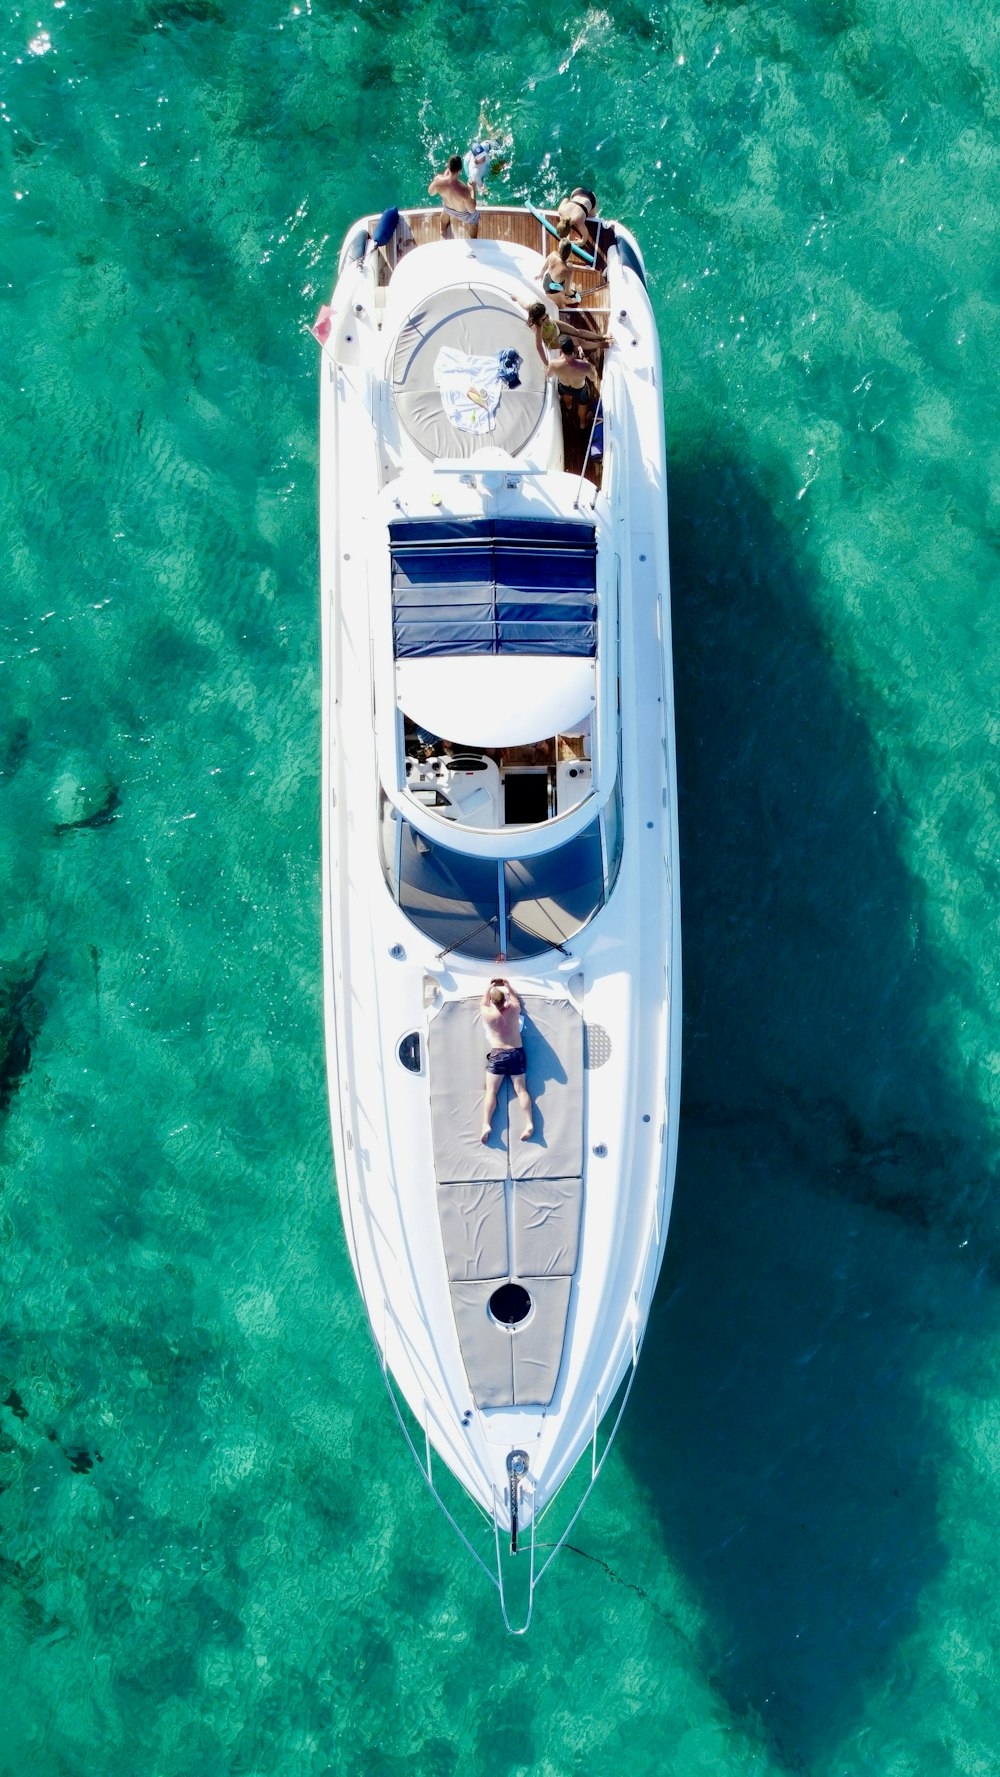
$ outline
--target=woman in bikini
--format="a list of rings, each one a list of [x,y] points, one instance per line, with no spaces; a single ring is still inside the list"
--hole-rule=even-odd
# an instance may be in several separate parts
[[[571,239],[582,245],[589,244],[590,238],[588,224],[597,212],[597,200],[595,194],[587,189],[578,187],[571,193],[570,197],[561,201],[558,208],[558,216],[568,224]]]
[[[560,307],[567,305],[578,305],[581,300],[581,293],[573,278],[572,246],[569,240],[564,240],[547,255],[538,275],[545,293],[556,296]]]
[[[610,334],[605,337],[596,326],[592,329],[582,329],[571,326],[562,318],[557,322],[549,313],[545,304],[541,301],[527,302],[511,293],[511,299],[526,311],[526,321],[534,337],[538,354],[543,364],[548,365],[547,348],[553,351],[557,349],[561,337],[568,336],[576,343],[592,347],[609,346],[612,342]]]

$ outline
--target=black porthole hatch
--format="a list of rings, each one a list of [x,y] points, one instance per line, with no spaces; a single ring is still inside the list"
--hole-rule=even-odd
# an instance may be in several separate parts
[[[398,1046],[398,1058],[404,1068],[414,1073],[419,1073],[421,1069],[421,1057],[420,1034],[415,1031],[406,1034],[401,1040]]]
[[[532,1307],[531,1297],[521,1284],[506,1281],[494,1291],[489,1300],[489,1308],[493,1319],[502,1325],[511,1328],[515,1327],[525,1320]]]

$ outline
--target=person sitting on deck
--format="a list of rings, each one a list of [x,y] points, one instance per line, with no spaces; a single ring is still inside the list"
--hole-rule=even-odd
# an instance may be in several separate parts
[[[525,1117],[525,1125],[520,1140],[528,1140],[534,1133],[532,1102],[526,1086],[526,1061],[524,1048],[520,1043],[522,1015],[521,1001],[505,978],[493,978],[482,995],[481,1016],[488,1035],[495,1045],[488,1052],[486,1062],[486,1079],[481,1136],[482,1143],[489,1141],[493,1117],[502,1078],[509,1077]]]
[[[600,395],[600,380],[596,371],[568,334],[564,333],[559,342],[559,353],[547,364],[546,377],[555,377],[563,407],[569,412],[575,407],[580,428],[586,430]]]
[[[570,304],[575,305],[581,302],[581,292],[573,277],[572,246],[569,240],[565,239],[548,254],[538,275],[546,294],[557,295],[560,307]]]
[[[450,238],[452,222],[457,222],[467,228],[471,239],[478,236],[479,215],[475,190],[461,177],[463,164],[460,156],[452,155],[449,159],[445,170],[433,177],[428,187],[428,195],[440,197],[442,205],[442,214],[440,220],[442,238]]]

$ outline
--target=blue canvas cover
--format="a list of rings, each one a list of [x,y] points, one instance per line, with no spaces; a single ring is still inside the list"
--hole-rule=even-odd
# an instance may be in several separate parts
[[[395,658],[479,654],[578,656],[593,658],[596,654],[596,542],[593,526],[564,520],[484,519],[462,523],[445,519],[390,524]]]

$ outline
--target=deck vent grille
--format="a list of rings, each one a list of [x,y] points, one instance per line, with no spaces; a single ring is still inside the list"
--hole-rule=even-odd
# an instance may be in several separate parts
[[[584,1065],[586,1069],[593,1070],[602,1066],[609,1060],[611,1052],[611,1042],[607,1031],[599,1024],[584,1024]]]

